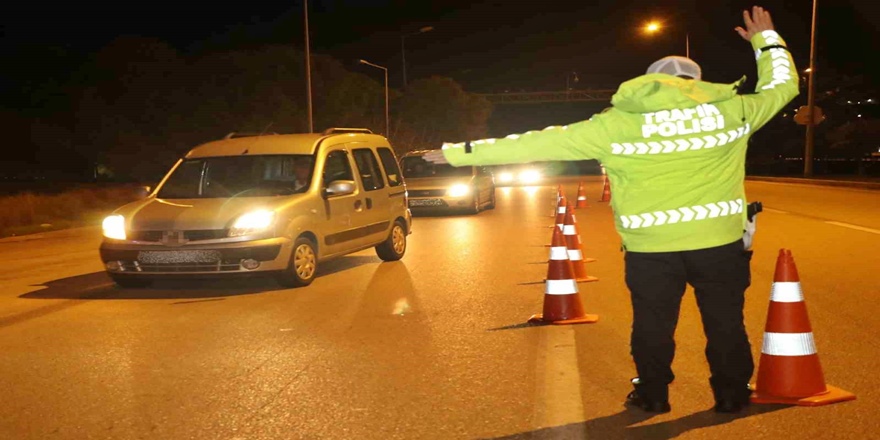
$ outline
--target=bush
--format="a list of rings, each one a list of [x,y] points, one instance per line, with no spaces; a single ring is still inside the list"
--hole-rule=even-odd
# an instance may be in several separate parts
[[[27,192],[10,196],[0,197],[0,235],[4,236],[13,235],[18,231],[46,224],[52,224],[56,230],[58,225],[67,226],[84,225],[124,204],[138,199],[144,196],[142,186],[126,185],[122,186],[76,189],[54,194],[38,194]]]

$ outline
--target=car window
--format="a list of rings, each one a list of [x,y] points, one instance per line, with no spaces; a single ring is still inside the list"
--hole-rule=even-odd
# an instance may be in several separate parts
[[[159,191],[158,197],[171,199],[180,198],[213,198],[282,196],[304,191],[310,182],[313,165],[313,157],[308,155],[243,155],[190,159],[186,160],[177,167]]]
[[[347,155],[345,151],[340,150],[338,151],[334,151],[328,154],[325,163],[323,173],[323,183],[326,188],[332,181],[341,180],[354,180],[354,179]]]
[[[196,198],[201,197],[201,184],[205,161],[188,160],[182,162],[172,173],[162,186],[158,194],[159,198]]]
[[[411,156],[403,158],[402,163],[404,177],[409,178],[442,177],[460,177],[473,175],[473,167],[467,166],[457,167],[447,164],[435,164],[425,161],[422,156]]]
[[[389,186],[394,187],[403,184],[403,180],[397,163],[393,153],[390,149],[382,147],[377,149],[389,183]]]
[[[384,188],[384,181],[375,156],[370,148],[360,148],[352,150],[355,160],[362,182],[363,186],[366,191],[372,191]]]

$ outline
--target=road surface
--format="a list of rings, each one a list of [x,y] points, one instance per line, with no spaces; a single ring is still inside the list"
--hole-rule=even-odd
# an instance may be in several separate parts
[[[576,326],[531,326],[525,320],[541,310],[556,186],[498,189],[498,208],[475,215],[416,217],[406,257],[400,262],[383,263],[369,250],[323,265],[318,279],[308,288],[284,290],[268,280],[166,282],[143,290],[118,289],[105,276],[97,256],[100,230],[85,228],[0,240],[0,345],[3,359],[0,363],[0,439],[324,439],[629,438],[662,439],[820,438],[863,439],[880,435],[877,336],[880,325],[880,191],[748,181],[749,200],[761,200],[766,210],[758,218],[752,285],[747,294],[746,324],[758,363],[777,251],[791,248],[799,272],[826,382],[857,394],[858,400],[821,407],[753,406],[740,415],[714,414],[700,321],[692,294],[686,295],[677,332],[676,379],[670,390],[672,412],[651,417],[621,406],[635,372],[629,354],[630,303],[623,281],[622,256],[607,203],[600,203],[601,182],[587,178],[590,207],[576,212],[586,255],[598,259],[587,270],[600,281],[579,285],[584,308],[600,316],[599,323]],[[577,179],[563,182],[568,196],[575,197]]]

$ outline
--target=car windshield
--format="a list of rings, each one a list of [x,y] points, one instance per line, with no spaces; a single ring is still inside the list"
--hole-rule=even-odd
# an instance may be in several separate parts
[[[474,173],[471,166],[456,167],[446,164],[435,164],[426,161],[420,156],[404,157],[402,161],[403,169],[403,174],[405,178],[447,177],[453,177],[470,176]]]
[[[306,191],[312,179],[314,161],[312,155],[244,155],[242,156],[198,158],[184,160],[173,172],[159,190],[157,197],[168,199],[250,197],[282,196]]]

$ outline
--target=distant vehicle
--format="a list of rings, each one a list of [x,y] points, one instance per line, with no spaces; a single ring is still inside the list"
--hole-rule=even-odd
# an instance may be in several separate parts
[[[414,212],[427,211],[446,211],[463,210],[473,214],[479,213],[483,209],[494,209],[496,202],[494,177],[487,168],[470,166],[456,167],[445,164],[435,164],[425,161],[422,156],[430,150],[421,150],[407,153],[401,158],[401,167],[407,183],[409,206]]]
[[[122,287],[142,287],[159,278],[212,274],[222,276],[262,273],[273,274],[281,285],[292,287],[306,286],[313,281],[319,262],[372,247],[383,261],[394,261],[404,257],[412,221],[406,201],[406,187],[395,156],[387,140],[364,129],[330,129],[321,134],[231,136],[198,146],[177,162],[148,197],[121,207],[103,221],[104,238],[100,248],[100,256],[110,277]]]
[[[508,165],[493,167],[492,171],[495,177],[496,186],[535,186],[544,184],[545,174],[544,176],[543,167],[537,164],[516,164],[514,165]]]

